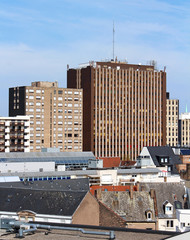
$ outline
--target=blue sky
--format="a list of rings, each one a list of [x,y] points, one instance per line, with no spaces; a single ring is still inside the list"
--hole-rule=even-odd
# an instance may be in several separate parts
[[[66,66],[75,67],[90,60],[98,61],[112,58],[112,35],[113,19],[115,23],[115,55],[120,59],[126,59],[130,63],[139,63],[146,64],[151,60],[156,60],[159,69],[163,69],[166,65],[167,77],[167,89],[170,93],[171,98],[176,98],[180,100],[180,112],[185,112],[186,103],[190,112],[190,76],[189,72],[190,62],[190,0],[132,0],[98,0],[94,1],[82,0],[0,0],[0,116],[8,116],[8,91],[9,87],[21,86],[28,86],[33,81],[58,81],[60,87],[66,87]]]

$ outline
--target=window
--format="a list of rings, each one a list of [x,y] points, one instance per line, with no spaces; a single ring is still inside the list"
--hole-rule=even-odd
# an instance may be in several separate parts
[[[173,220],[167,220],[167,225],[166,226],[170,228],[173,227]]]
[[[170,206],[166,206],[166,211],[171,211],[172,209],[172,207]]]

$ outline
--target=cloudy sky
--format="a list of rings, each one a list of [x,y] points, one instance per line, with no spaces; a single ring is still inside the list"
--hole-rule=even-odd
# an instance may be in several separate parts
[[[170,98],[176,98],[180,100],[180,112],[185,112],[186,104],[190,112],[190,76],[189,72],[190,64],[190,0],[97,0],[93,1],[87,0],[0,0],[0,116],[8,116],[8,91],[9,87],[21,86],[29,86],[32,81],[58,81],[60,87],[66,87],[66,67],[68,63],[70,67],[76,67],[81,63],[85,63],[91,60],[98,61],[112,58],[112,42],[113,20],[115,24],[115,55],[121,60],[126,59],[130,63],[139,63],[146,64],[151,60],[156,60],[158,69],[163,69],[166,65],[167,77],[167,89],[170,93]]]

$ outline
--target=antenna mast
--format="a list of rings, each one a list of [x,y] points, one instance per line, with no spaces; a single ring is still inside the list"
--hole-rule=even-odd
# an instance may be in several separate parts
[[[115,41],[114,40],[115,33],[114,20],[113,22],[113,61],[114,59],[114,45]]]

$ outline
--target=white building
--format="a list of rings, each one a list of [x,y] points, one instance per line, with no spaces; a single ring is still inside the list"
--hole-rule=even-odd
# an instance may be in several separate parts
[[[177,209],[176,211],[176,215],[179,223],[178,227],[178,231],[182,232],[189,231],[190,231],[190,209]]]
[[[30,117],[28,116],[18,116],[14,117],[0,117],[0,152],[30,152]]]

